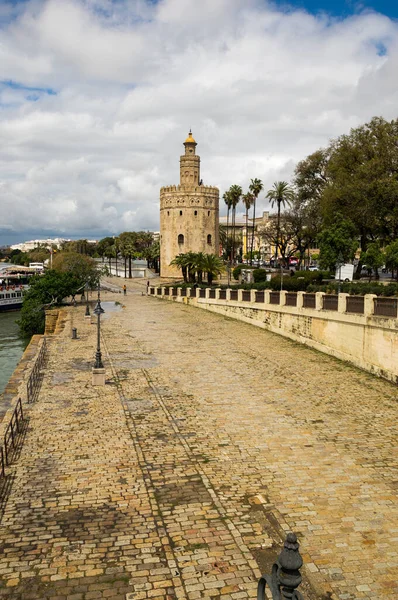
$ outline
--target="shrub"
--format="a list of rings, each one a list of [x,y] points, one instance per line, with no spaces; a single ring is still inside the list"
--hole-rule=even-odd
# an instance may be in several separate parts
[[[254,282],[257,283],[263,282],[267,280],[267,272],[263,269],[255,269],[254,268],[253,273]]]
[[[242,269],[254,269],[254,267],[249,265],[241,264],[240,264],[233,268],[232,274],[233,278],[238,281],[241,274]]]

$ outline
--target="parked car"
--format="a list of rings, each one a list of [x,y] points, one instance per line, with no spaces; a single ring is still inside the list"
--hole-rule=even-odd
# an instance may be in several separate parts
[[[318,266],[314,265],[312,265],[308,267],[308,270],[311,271],[319,271],[319,270]]]

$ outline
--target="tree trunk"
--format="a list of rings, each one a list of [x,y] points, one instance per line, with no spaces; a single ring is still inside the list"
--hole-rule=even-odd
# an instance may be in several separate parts
[[[131,265],[132,259],[131,255],[129,255],[129,279],[133,278],[132,277],[132,269]]]
[[[254,197],[253,208],[253,216],[252,233],[251,246],[251,250],[250,265],[252,266],[253,253],[254,243],[254,236],[255,224],[256,204],[256,197]]]
[[[229,214],[230,208],[228,205],[227,216],[227,226],[226,245],[226,250],[227,258],[228,262],[230,260],[229,249]]]
[[[279,240],[280,220],[280,201],[278,201],[278,207],[277,226],[276,246],[275,251],[275,266],[276,266],[278,258],[278,248]]]
[[[232,211],[232,224],[233,232],[232,251],[232,264],[234,264],[235,260],[235,230],[236,210],[236,206],[233,206]]]
[[[249,258],[248,241],[248,207],[246,207],[246,252],[247,258]]]

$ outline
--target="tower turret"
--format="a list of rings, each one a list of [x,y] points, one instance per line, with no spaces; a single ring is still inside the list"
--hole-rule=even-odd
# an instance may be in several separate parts
[[[200,157],[196,155],[196,148],[197,144],[190,130],[187,138],[184,143],[185,149],[185,154],[180,157],[180,185],[187,186],[195,186],[199,185],[200,177]]]
[[[209,254],[218,254],[219,250],[218,216],[219,210],[219,191],[216,187],[200,185],[200,157],[196,155],[196,143],[191,131],[184,143],[185,153],[180,159],[180,184],[176,186],[170,186],[162,187],[160,191],[160,235],[161,277],[181,278],[181,271],[169,263],[179,254],[189,252]]]

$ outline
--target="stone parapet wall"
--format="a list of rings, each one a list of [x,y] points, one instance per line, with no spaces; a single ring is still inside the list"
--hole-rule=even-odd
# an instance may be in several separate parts
[[[335,311],[323,309],[325,293],[319,292],[315,294],[315,308],[304,308],[304,292],[297,292],[297,306],[286,306],[286,291],[279,293],[279,302],[275,304],[276,297],[271,297],[271,291],[265,289],[263,301],[256,301],[256,291],[252,290],[243,297],[244,290],[198,290],[187,289],[182,296],[180,287],[175,295],[165,295],[165,289],[150,288],[149,293],[154,297],[182,302],[258,326],[296,341],[333,356],[396,383],[398,382],[398,319],[374,315],[374,295],[365,295],[363,314],[346,313],[346,294],[340,294]],[[226,298],[221,300],[220,295]]]
[[[33,335],[30,341],[9,380],[3,392],[0,396],[1,400],[0,407],[0,437],[4,434],[4,430],[10,420],[13,409],[14,410],[18,397],[26,399],[26,383],[37,355],[40,349],[40,345],[43,335]]]

